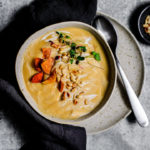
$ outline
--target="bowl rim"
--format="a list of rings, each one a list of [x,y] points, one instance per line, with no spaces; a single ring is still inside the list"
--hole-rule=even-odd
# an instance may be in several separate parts
[[[113,93],[115,88],[117,76],[117,72],[115,59],[111,49],[110,47],[101,34],[93,27],[92,26],[82,22],[76,21],[66,21],[62,22],[50,25],[43,28],[37,31],[28,37],[22,45],[19,50],[16,57],[15,65],[15,69],[16,79],[19,86],[19,88],[23,95],[25,99],[34,111],[38,113],[40,115],[48,120],[58,123],[69,124],[74,124],[75,126],[75,123],[83,121],[86,119],[86,120],[97,114],[97,112],[102,111],[107,104],[108,104],[109,100]],[[86,27],[92,30],[100,37],[103,42],[103,44],[107,49],[107,54],[109,51],[109,60],[111,57],[111,62],[108,63],[112,63],[114,70],[114,78],[112,82],[112,86],[108,97],[105,101],[102,107],[91,115],[82,119],[68,120],[56,118],[45,114],[39,109],[35,101],[32,97],[28,91],[24,82],[22,71],[22,65],[17,62],[23,62],[23,55],[27,48],[31,42],[32,41],[43,35],[52,30],[56,30],[53,28],[56,26],[61,26],[59,25],[63,25],[67,27],[76,27],[75,25],[80,25],[84,27]],[[88,30],[87,30],[87,31],[91,32]],[[95,37],[97,36],[95,35],[94,35]],[[61,27],[57,28],[58,29]],[[69,25],[70,23],[70,26]],[[52,29],[49,29],[50,28]],[[36,36],[38,37],[35,37]],[[106,55],[106,52],[105,53]]]
[[[150,4],[148,5],[141,10],[143,11],[141,11],[139,16],[138,19],[138,27],[139,33],[143,40],[148,44],[150,44],[150,40],[147,39],[143,34],[141,30],[141,26],[140,23],[143,13],[149,9],[150,9]]]

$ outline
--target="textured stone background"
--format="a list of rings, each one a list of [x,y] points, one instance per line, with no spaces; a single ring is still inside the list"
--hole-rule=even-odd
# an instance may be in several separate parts
[[[138,124],[134,123],[128,119],[122,121],[115,126],[110,130],[100,134],[87,137],[87,150],[150,150],[150,141],[149,143],[150,135],[150,127],[143,129]],[[150,0],[144,0],[146,1],[140,0],[98,0],[98,10],[106,13],[115,18],[120,22],[127,27],[129,27],[128,21],[130,16],[132,12],[138,5],[142,4],[147,1],[147,2]],[[20,135],[15,125],[10,123],[8,119],[6,119],[5,115],[0,105],[0,150],[16,150],[20,148],[23,143],[23,135]],[[12,17],[15,13],[17,11],[22,7],[29,4],[33,0],[0,0],[0,31],[8,24]],[[149,117],[150,115],[150,74],[150,47],[140,43],[141,48],[144,56],[146,68],[146,80],[144,88],[142,94],[140,98],[143,105]],[[150,116],[149,119],[150,121]]]

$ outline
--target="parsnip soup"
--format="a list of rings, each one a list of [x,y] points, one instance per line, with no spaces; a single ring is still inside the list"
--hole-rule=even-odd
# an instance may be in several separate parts
[[[89,32],[83,29],[74,27],[68,27],[55,30],[51,31],[40,37],[32,42],[28,47],[24,54],[22,71],[25,85],[28,91],[35,101],[40,111],[47,115],[57,118],[70,120],[79,118],[91,112],[94,108],[100,104],[104,97],[108,87],[109,81],[109,69],[107,59],[103,51],[102,47],[96,38]]]

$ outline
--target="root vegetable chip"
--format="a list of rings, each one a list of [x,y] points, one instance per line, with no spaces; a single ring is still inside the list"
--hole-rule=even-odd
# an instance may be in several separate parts
[[[41,71],[41,67],[40,67],[42,60],[41,58],[35,58],[34,61],[34,65],[36,70],[40,72]]]
[[[31,82],[34,83],[40,83],[42,81],[43,77],[43,72],[39,72],[41,73],[37,73],[34,75],[33,76],[31,79]]]
[[[52,58],[50,58],[46,60],[41,63],[41,67],[44,72],[44,73],[49,74],[50,74],[51,69],[54,63],[54,59]]]
[[[51,54],[51,49],[49,48],[42,48],[43,56],[44,59],[49,59]]]
[[[45,84],[49,84],[52,83],[56,81],[56,68],[51,74],[49,78],[41,83]]]
[[[64,83],[60,80],[58,88],[60,92],[62,92],[64,88]]]

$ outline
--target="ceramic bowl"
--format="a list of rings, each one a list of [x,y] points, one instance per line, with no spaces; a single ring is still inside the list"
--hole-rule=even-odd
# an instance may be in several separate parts
[[[97,31],[96,29],[89,25],[81,22],[70,21],[68,22],[64,22],[51,25],[44,28],[36,32],[27,39],[23,44],[20,49],[16,58],[15,69],[17,81],[20,89],[28,103],[32,106],[32,108],[42,116],[49,120],[59,123],[65,123],[69,124],[69,123],[73,124],[74,122],[83,121],[88,118],[93,116],[96,112],[101,111],[104,106],[109,102],[109,99],[113,92],[115,86],[117,73],[116,70],[115,61],[112,53],[110,48],[108,44]],[[64,28],[65,27],[74,27],[81,28],[88,31],[94,35],[96,37],[103,49],[108,61],[110,70],[109,77],[109,85],[105,95],[102,101],[93,111],[86,115],[78,119],[74,120],[65,120],[52,117],[47,115],[43,113],[38,109],[37,105],[34,100],[31,96],[29,92],[27,90],[24,81],[22,72],[23,60],[24,53],[29,45],[36,39],[41,36],[52,30],[56,30],[60,28]]]
[[[141,12],[138,19],[138,28],[140,35],[144,41],[148,44],[150,44],[150,35],[146,33],[144,28],[143,25],[145,22],[146,17],[149,15],[150,15],[150,5],[149,5],[145,7]]]

